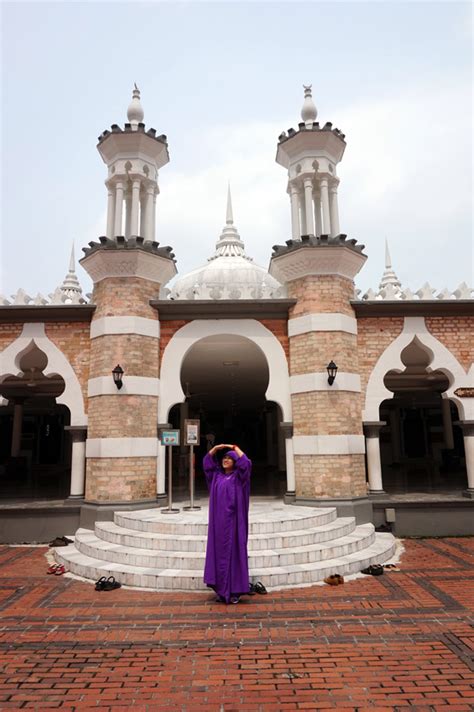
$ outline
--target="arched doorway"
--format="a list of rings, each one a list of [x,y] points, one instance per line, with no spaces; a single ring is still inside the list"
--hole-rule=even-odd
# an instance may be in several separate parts
[[[448,493],[462,490],[466,487],[467,479],[462,430],[455,424],[459,418],[456,404],[444,395],[449,387],[449,379],[442,370],[429,371],[431,356],[415,338],[401,353],[401,360],[405,367],[404,371],[394,370],[387,372],[384,381],[385,387],[393,393],[393,398],[385,400],[380,404],[380,420],[387,424],[380,429],[380,446],[383,486],[386,493]]]
[[[69,495],[70,479],[71,445],[69,436],[64,429],[70,422],[70,410],[64,405],[58,404],[56,399],[65,391],[65,380],[56,373],[47,377],[43,372],[48,362],[47,356],[33,343],[19,359],[20,375],[6,377],[0,384],[0,396],[8,403],[0,408],[0,497],[4,499],[19,498],[62,498]]]
[[[196,451],[196,491],[205,493],[205,483],[201,468],[202,458],[214,442],[237,442],[253,461],[252,494],[283,496],[286,489],[285,446],[279,427],[282,417],[281,409],[275,402],[267,401],[265,396],[269,381],[269,370],[266,358],[261,349],[250,339],[234,334],[217,334],[202,338],[192,345],[182,361],[180,376],[181,387],[185,397],[184,403],[176,404],[170,411],[168,420],[175,427],[183,428],[185,418],[199,419],[201,426],[201,442]],[[176,457],[177,481],[185,489],[187,480],[187,448],[180,448],[179,465]]]

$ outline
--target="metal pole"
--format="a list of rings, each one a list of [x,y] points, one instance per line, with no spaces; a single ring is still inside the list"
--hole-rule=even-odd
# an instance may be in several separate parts
[[[183,507],[183,509],[188,511],[193,510],[199,510],[202,508],[199,506],[195,506],[194,503],[194,445],[190,445],[189,475],[190,479],[190,506]]]
[[[177,507],[173,509],[172,502],[172,446],[168,446],[168,507],[161,510],[161,513],[167,514],[170,513],[177,513],[180,511]]]

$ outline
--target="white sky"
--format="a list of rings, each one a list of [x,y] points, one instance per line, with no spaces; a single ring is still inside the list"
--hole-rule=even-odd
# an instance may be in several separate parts
[[[157,241],[173,246],[180,275],[206,262],[224,225],[227,181],[231,181],[235,223],[251,257],[267,268],[273,246],[290,238],[290,211],[285,172],[275,161],[278,134],[299,122],[304,83],[312,83],[320,124],[331,121],[346,134],[347,148],[338,170],[341,231],[365,244],[369,259],[356,281],[359,289],[377,288],[384,267],[384,238],[388,237],[394,268],[403,284],[416,291],[426,280],[438,288],[454,289],[464,280],[473,284],[472,211],[472,8],[469,2],[149,2],[17,2],[2,2],[2,269],[0,291],[8,297],[22,286],[30,295],[51,293],[66,275],[72,241],[79,257],[83,246],[105,232],[106,168],[95,148],[99,134],[113,123],[124,123],[134,80],[141,90],[146,125],[168,136],[171,162],[161,170],[157,215]],[[87,274],[78,266],[77,273],[85,291],[92,289]]]

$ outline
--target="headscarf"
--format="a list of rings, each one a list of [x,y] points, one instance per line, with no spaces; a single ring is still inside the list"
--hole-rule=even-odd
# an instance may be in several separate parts
[[[239,458],[239,457],[235,451],[231,450],[230,450],[226,452],[225,452],[222,459],[226,457],[227,457],[233,460],[234,464]]]

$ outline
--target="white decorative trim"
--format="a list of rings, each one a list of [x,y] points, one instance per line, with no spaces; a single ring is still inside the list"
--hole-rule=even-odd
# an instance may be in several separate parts
[[[69,408],[71,416],[71,425],[87,425],[87,419],[84,406],[84,400],[80,383],[74,370],[63,352],[46,336],[44,323],[37,322],[33,323],[25,323],[19,337],[1,352],[0,357],[1,368],[0,381],[9,375],[18,376],[22,374],[19,364],[24,353],[34,344],[47,356],[48,362],[43,372],[46,377],[55,374],[59,375],[65,380],[65,389],[61,395],[56,397],[56,402]]]
[[[332,385],[329,385],[327,372],[314,372],[290,376],[290,390],[292,394],[316,391],[342,391],[361,392],[361,382],[359,374],[343,372],[338,371],[336,379]]]
[[[405,317],[402,333],[388,346],[379,358],[370,375],[367,385],[363,415],[363,421],[379,421],[379,408],[382,401],[393,398],[393,393],[387,389],[384,383],[384,378],[388,371],[394,370],[400,372],[405,371],[405,366],[401,360],[401,351],[415,339],[429,352],[431,359],[427,371],[441,370],[449,378],[449,387],[446,392],[446,396],[456,402],[459,408],[459,417],[463,420],[469,420],[474,419],[474,398],[460,398],[453,393],[457,388],[472,387],[474,376],[474,364],[467,373],[452,353],[437,339],[429,332],[426,326],[424,316],[416,317]]]
[[[294,455],[334,455],[365,454],[365,440],[363,435],[310,435],[308,436],[293,436]]]
[[[160,382],[158,378],[134,376],[128,376],[125,374],[123,378],[123,385],[121,390],[118,390],[113,381],[112,375],[92,378],[88,380],[88,397],[107,395],[132,395],[159,396]]]
[[[356,318],[342,313],[315,313],[293,318],[288,321],[288,333],[289,337],[298,335],[309,332],[326,331],[337,331],[346,332],[352,334],[357,334],[357,322]]]
[[[139,457],[156,457],[158,450],[158,439],[153,437],[148,438],[140,437],[124,437],[120,438],[91,438],[86,440],[86,458],[116,458]]]
[[[129,316],[107,316],[96,319],[91,322],[90,335],[91,339],[105,335],[134,334],[156,338],[160,338],[160,324],[158,320],[141,317]]]

